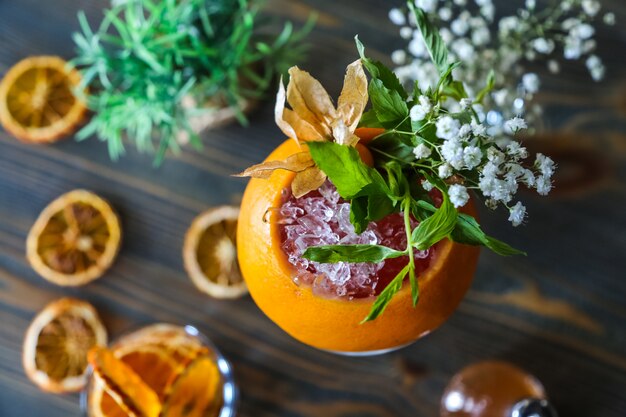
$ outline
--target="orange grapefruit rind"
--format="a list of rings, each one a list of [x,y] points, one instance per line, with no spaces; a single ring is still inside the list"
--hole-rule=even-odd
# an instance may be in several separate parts
[[[268,222],[263,221],[266,211],[282,205],[282,190],[289,186],[294,174],[284,170],[276,170],[268,180],[251,178],[243,197],[238,227],[238,254],[242,273],[252,297],[261,310],[281,328],[297,340],[317,348],[336,352],[359,353],[380,351],[408,344],[425,335],[439,326],[452,314],[470,286],[477,263],[479,248],[445,240],[438,244],[436,253],[431,261],[431,265],[418,279],[420,287],[420,299],[418,305],[413,308],[410,289],[406,284],[393,298],[384,313],[375,320],[361,324],[371,309],[374,298],[347,301],[322,298],[314,295],[309,287],[296,285],[292,279],[294,271],[281,247],[281,239],[277,223],[273,218]],[[283,160],[300,150],[295,141],[289,139],[276,149],[266,160]],[[470,201],[463,211],[476,216],[474,206]]]

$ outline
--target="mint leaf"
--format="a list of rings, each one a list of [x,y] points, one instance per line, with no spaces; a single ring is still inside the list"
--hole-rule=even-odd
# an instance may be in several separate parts
[[[502,241],[486,235],[481,229],[477,221],[472,216],[465,214],[459,213],[456,226],[449,237],[454,241],[459,243],[477,246],[482,245],[487,247],[496,253],[503,256],[522,255],[526,255],[525,252],[514,248]]]
[[[375,319],[382,314],[393,297],[402,287],[404,278],[409,270],[409,264],[407,264],[378,296],[375,301],[368,315],[364,319],[361,324]]]
[[[443,94],[449,97],[451,97],[458,101],[464,98],[467,98],[468,96],[463,83],[459,81],[453,81],[447,85],[443,90]]]
[[[413,143],[415,136],[399,135],[392,133],[388,133],[378,137],[370,142],[368,146],[375,154],[377,159],[383,162],[394,161],[407,164],[413,162],[415,158],[413,150],[417,143]]]
[[[436,27],[430,22],[425,12],[421,8],[416,8],[413,2],[408,2],[409,7],[414,14],[418,28],[419,28],[422,34],[428,51],[431,57],[432,61],[435,65],[440,75],[444,75],[448,67],[448,50]]]
[[[381,128],[383,127],[378,120],[376,116],[376,113],[371,109],[362,114],[361,118],[358,125],[360,127],[370,127]]]
[[[325,173],[336,187],[339,194],[345,199],[350,200],[357,196],[365,187],[371,184],[375,184],[384,191],[386,187],[384,180],[377,171],[363,163],[357,151],[352,147],[342,145],[332,142],[307,142],[312,157],[317,166]]]
[[[356,46],[364,66],[372,78],[380,80],[387,89],[397,92],[405,101],[408,97],[405,89],[395,73],[379,61],[373,61],[369,58],[365,56],[365,50],[363,45],[356,35],[355,40]]]
[[[373,111],[374,111],[378,120],[383,127],[388,128],[394,128],[408,118],[409,112],[406,101],[400,95],[397,91],[386,88],[380,79],[373,79],[370,83],[368,89]]]
[[[334,245],[316,246],[308,247],[303,254],[302,257],[315,262],[326,263],[348,262],[353,263],[364,262],[379,263],[386,259],[401,257],[407,254],[403,251],[399,251],[380,245],[356,244],[352,245]]]
[[[358,197],[351,200],[350,205],[350,221],[354,227],[356,233],[361,234],[367,227],[369,223],[368,212],[368,205],[369,199],[366,197]]]
[[[436,210],[434,214],[423,221],[413,230],[412,237],[412,243],[417,249],[422,250],[427,249],[447,236],[453,231],[456,225],[457,217],[457,211],[449,200],[447,194],[443,193],[444,199],[442,205]]]

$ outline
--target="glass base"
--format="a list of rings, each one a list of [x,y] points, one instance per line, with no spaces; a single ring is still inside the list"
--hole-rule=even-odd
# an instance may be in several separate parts
[[[405,344],[389,348],[377,350],[363,351],[350,352],[342,351],[337,351],[322,349],[321,350],[334,354],[343,356],[354,357],[365,357],[376,356],[385,354],[393,352],[404,348],[416,342],[412,341]]]

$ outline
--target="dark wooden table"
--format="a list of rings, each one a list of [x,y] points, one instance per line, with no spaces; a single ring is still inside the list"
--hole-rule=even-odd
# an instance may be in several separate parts
[[[626,416],[626,405],[626,91],[626,4],[621,0],[605,0],[604,5],[615,10],[619,24],[613,28],[599,27],[600,54],[608,66],[607,79],[601,84],[592,83],[583,65],[568,65],[559,77],[542,74],[544,87],[539,99],[546,106],[546,124],[542,136],[527,140],[530,146],[551,154],[560,166],[556,191],[548,199],[526,195],[531,218],[527,226],[512,230],[502,216],[482,216],[486,230],[528,251],[529,257],[501,258],[484,250],[472,289],[452,319],[432,335],[399,352],[378,357],[354,359],[331,355],[296,343],[261,314],[249,297],[236,301],[209,300],[195,289],[183,270],[181,256],[182,238],[194,215],[218,204],[237,204],[246,183],[229,175],[261,160],[284,138],[273,122],[271,101],[252,114],[250,127],[229,126],[204,136],[204,150],[169,157],[159,170],[151,168],[151,158],[129,148],[126,156],[116,164],[109,161],[105,145],[94,139],[80,144],[70,139],[51,146],[27,146],[0,130],[0,416],[80,416],[77,395],[60,396],[43,393],[27,380],[21,365],[22,338],[29,321],[47,302],[67,294],[87,299],[98,308],[112,337],[138,325],[158,321],[195,324],[213,340],[234,365],[241,392],[240,416],[437,416],[439,398],[450,377],[463,366],[487,358],[503,358],[530,370],[542,380],[562,417]],[[78,187],[90,188],[110,200],[120,212],[124,228],[124,243],[117,261],[105,277],[82,288],[70,289],[53,286],[38,276],[25,262],[25,236],[40,210],[57,195]],[[281,1],[272,2],[273,10],[300,22],[312,8],[320,12],[319,24],[312,36],[315,43],[306,67],[336,94],[346,65],[357,57],[352,38],[357,32],[375,57],[383,59],[402,42],[385,16],[392,2],[369,0],[331,1]],[[0,76],[23,56],[54,53],[69,58],[74,50],[70,35],[77,27],[76,10],[85,9],[90,19],[97,21],[105,1],[81,0],[0,0]]]

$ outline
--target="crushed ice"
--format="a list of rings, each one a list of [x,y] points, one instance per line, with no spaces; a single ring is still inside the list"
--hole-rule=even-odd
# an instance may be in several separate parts
[[[391,215],[399,217],[396,221],[388,222],[381,231],[375,222],[371,222],[363,233],[357,235],[350,221],[350,204],[341,199],[334,186],[328,181],[318,190],[296,200],[291,194],[279,209],[283,238],[283,249],[287,255],[289,261],[297,271],[293,279],[298,284],[311,285],[315,294],[330,297],[363,297],[374,295],[378,281],[377,273],[384,267],[385,262],[377,264],[369,263],[318,263],[302,258],[302,253],[310,246],[345,244],[380,244],[398,249],[404,249],[406,245],[406,233],[400,215]],[[428,257],[428,251],[417,253],[416,257],[423,258]]]

